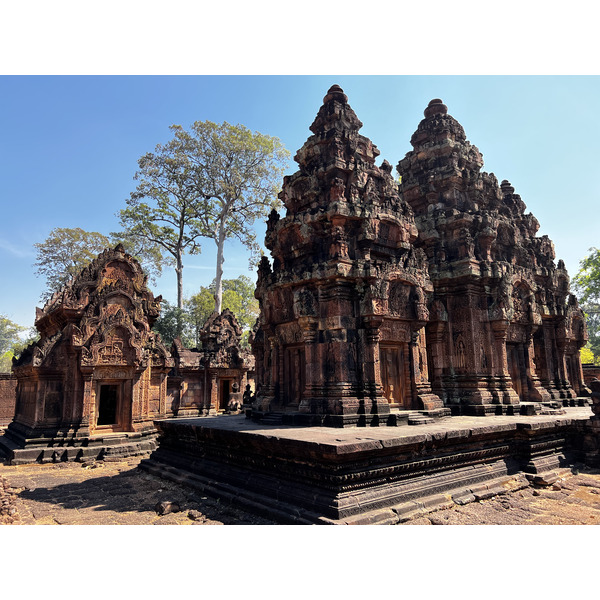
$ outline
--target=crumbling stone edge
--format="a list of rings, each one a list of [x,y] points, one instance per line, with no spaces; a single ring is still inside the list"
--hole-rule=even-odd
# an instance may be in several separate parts
[[[7,524],[12,524],[18,522],[20,519],[16,506],[16,501],[17,495],[10,486],[8,482],[4,477],[0,476],[0,525]]]
[[[398,524],[442,510],[488,499],[530,487],[538,488],[550,485],[578,467],[562,468],[540,474],[519,473],[498,478],[482,483],[456,490],[451,493],[438,493],[416,500],[404,502],[397,505],[337,520],[325,517],[283,502],[270,500],[269,506],[261,502],[260,498],[241,489],[222,482],[212,481],[199,475],[168,465],[158,464],[150,460],[140,462],[140,468],[158,476],[198,490],[277,522],[283,524],[376,525],[391,525]]]

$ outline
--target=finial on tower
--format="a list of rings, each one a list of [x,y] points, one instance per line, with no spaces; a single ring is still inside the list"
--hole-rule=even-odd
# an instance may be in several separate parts
[[[448,113],[447,107],[441,99],[434,99],[429,102],[428,106],[424,112],[425,117],[429,117],[438,114],[444,115]]]

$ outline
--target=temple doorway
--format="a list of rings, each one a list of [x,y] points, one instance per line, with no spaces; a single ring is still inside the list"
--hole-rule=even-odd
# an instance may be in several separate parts
[[[527,399],[524,396],[525,388],[523,384],[523,380],[526,375],[526,368],[524,363],[523,348],[521,344],[515,344],[507,343],[507,356],[508,368],[513,387],[522,402]]]
[[[394,346],[392,347],[380,347],[381,379],[385,397],[392,408],[408,409],[412,408],[411,397],[406,384],[407,379],[406,374],[406,348],[402,346]]]
[[[303,347],[298,346],[285,348],[284,353],[284,396],[283,401],[285,405],[292,406],[298,406],[305,386],[305,356]]]
[[[231,393],[232,379],[220,379],[219,386],[219,406],[218,410],[222,411],[226,411],[230,400]]]
[[[97,418],[96,426],[119,426],[120,385],[115,384],[101,384],[98,403]]]

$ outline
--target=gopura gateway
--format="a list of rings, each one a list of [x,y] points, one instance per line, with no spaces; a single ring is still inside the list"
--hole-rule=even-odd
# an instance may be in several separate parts
[[[400,186],[394,179],[388,161],[374,165],[379,152],[371,141],[358,133],[361,124],[340,87],[331,87],[311,128],[313,134],[296,155],[300,170],[284,180],[281,196],[287,214],[272,213],[267,224],[266,244],[273,260],[261,259],[256,294],[262,308],[254,342],[259,391],[253,414],[279,412],[289,415],[287,420],[336,426],[402,423],[406,410],[420,410],[433,417],[448,414],[518,414],[522,404],[534,402],[548,411],[589,392],[583,383],[579,352],[587,339],[583,314],[574,296],[569,294],[569,278],[561,260],[555,266],[553,245],[547,236],[536,237],[539,224],[510,184],[480,170],[484,162],[478,149],[467,141],[462,126],[450,115],[441,100],[432,100],[411,141],[413,148],[399,164]]]
[[[174,416],[212,414],[225,409],[236,388],[248,384],[248,373],[252,368],[251,358],[239,348],[241,331],[234,316],[227,310],[209,320],[202,332],[203,349],[186,350],[177,339],[171,353],[151,329],[159,315],[161,298],[154,298],[140,265],[119,245],[113,249],[106,249],[95,260],[37,311],[35,324],[40,334],[40,340],[26,349],[12,367],[17,380],[14,418],[0,440],[0,449],[13,463],[114,457],[147,454],[157,446],[155,420]]]

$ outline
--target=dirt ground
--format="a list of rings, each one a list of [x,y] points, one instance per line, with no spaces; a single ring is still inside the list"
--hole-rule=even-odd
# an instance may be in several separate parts
[[[166,481],[137,468],[140,458],[119,462],[101,462],[11,466],[0,464],[0,524],[30,525],[95,525],[213,525],[228,524],[263,525],[276,523],[177,484]],[[565,525],[600,524],[600,470],[584,469],[580,472],[562,471],[558,480],[548,485],[535,485],[486,500],[457,505],[406,521],[406,525],[480,525],[489,524],[512,525]]]
[[[14,466],[0,465],[0,523],[31,525],[190,525],[253,524],[273,524],[273,522],[231,506],[224,506],[218,500],[147,473],[137,468],[140,458],[116,462],[105,462],[38,464]],[[161,512],[159,503],[166,503]],[[5,480],[3,493],[2,479]]]

